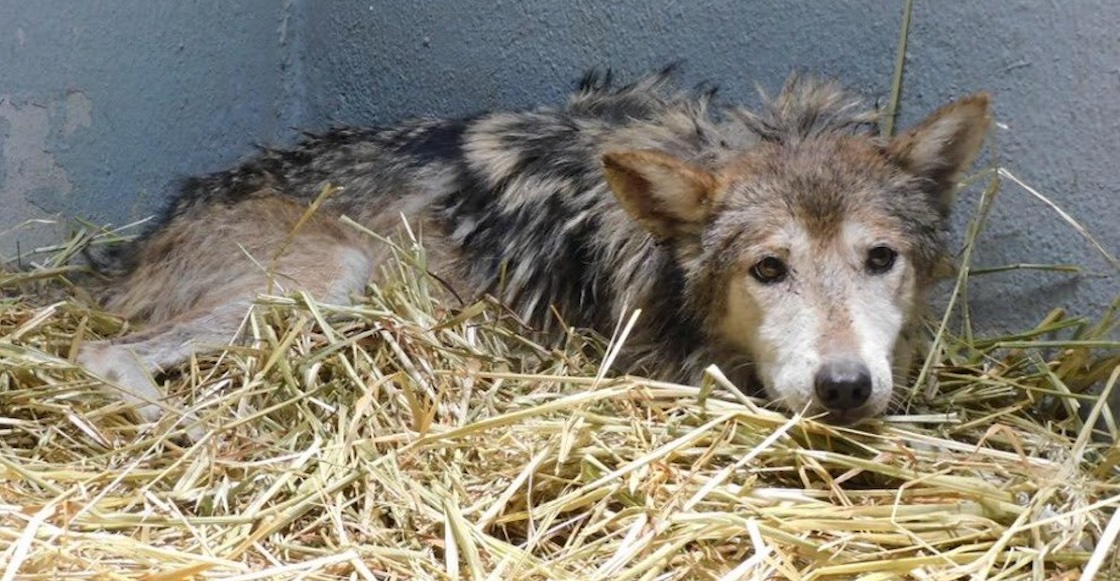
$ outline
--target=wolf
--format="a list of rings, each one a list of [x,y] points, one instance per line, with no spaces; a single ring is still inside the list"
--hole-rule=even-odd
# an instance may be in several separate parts
[[[230,344],[259,293],[302,291],[323,302],[345,302],[375,279],[388,247],[339,221],[344,215],[378,233],[389,234],[404,220],[423,229],[429,269],[461,296],[493,295],[543,332],[579,325],[608,334],[636,308],[642,313],[618,363],[619,369],[677,381],[697,381],[705,368],[715,363],[738,385],[794,412],[820,414],[829,422],[852,424],[884,413],[913,360],[927,292],[947,263],[948,218],[955,188],[982,144],[989,124],[989,95],[981,92],[947,104],[901,135],[889,139],[879,130],[879,112],[836,82],[798,74],[755,109],[721,102],[713,90],[679,88],[668,69],[618,87],[609,73],[589,73],[565,104],[513,112],[490,112],[457,119],[415,119],[384,127],[343,127],[306,135],[291,149],[266,148],[235,168],[187,180],[154,227],[101,269],[118,273],[104,306],[145,327],[118,339],[89,342],[80,348],[77,362],[101,381],[117,387],[147,421],[157,421],[168,408],[152,377],[202,352]]]

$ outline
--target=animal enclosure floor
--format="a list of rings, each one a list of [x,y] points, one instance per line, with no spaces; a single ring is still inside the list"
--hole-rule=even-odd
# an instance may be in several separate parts
[[[161,381],[201,417],[207,436],[193,445],[183,444],[177,416],[139,430],[127,408],[72,363],[78,342],[123,333],[125,323],[72,296],[49,269],[0,275],[6,297],[0,305],[0,564],[0,579],[78,578],[527,579],[1072,579],[1096,569],[1098,579],[1119,578],[1120,452],[1109,435],[1092,436],[1080,417],[1104,411],[1097,399],[1077,394],[1094,385],[1114,389],[1120,357],[1105,341],[1113,322],[1053,317],[1018,336],[966,340],[945,332],[918,387],[902,391],[910,403],[903,414],[854,430],[763,409],[712,375],[702,386],[687,386],[597,375],[615,343],[574,332],[561,344],[540,344],[499,306],[487,302],[465,305],[435,296],[433,282],[404,260],[390,281],[353,306],[316,304],[303,297],[265,297],[244,322],[251,343],[171,371]],[[57,291],[51,303],[17,291],[46,283]]]

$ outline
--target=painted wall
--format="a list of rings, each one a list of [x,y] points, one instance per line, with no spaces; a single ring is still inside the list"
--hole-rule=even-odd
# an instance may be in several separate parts
[[[291,5],[272,0],[229,2],[218,0],[114,0],[110,2],[73,2],[62,0],[0,0],[0,255],[7,258],[62,239],[68,217],[79,216],[98,222],[124,223],[152,214],[177,178],[222,167],[246,154],[253,142],[283,140],[300,99],[291,60],[294,48]],[[57,224],[25,224],[29,220],[52,220]]]
[[[723,88],[724,97],[754,104],[756,84],[774,90],[794,68],[827,74],[884,99],[888,96],[904,3],[875,0],[804,2],[701,0],[529,1],[511,2],[417,0],[410,2],[345,2],[307,12],[305,124],[322,126],[335,122],[385,122],[411,114],[455,115],[482,109],[524,106],[561,99],[585,67],[606,66],[637,74],[683,58],[689,81],[712,80]],[[1048,3],[1025,0],[994,2],[916,0],[910,34],[901,125],[912,124],[947,100],[981,89],[995,94],[997,120],[1005,127],[996,133],[1001,163],[1075,216],[1114,255],[1120,255],[1120,184],[1115,171],[1120,156],[1120,4],[1106,0]],[[978,266],[995,266],[1024,263],[1075,263],[1087,268],[1082,277],[1031,270],[979,276],[969,295],[979,326],[989,329],[1030,325],[1058,305],[1086,315],[1097,315],[1120,294],[1120,278],[1110,265],[1052,211],[1014,185],[1005,185],[975,256]],[[978,188],[961,193],[956,222],[961,233],[978,200]]]
[[[62,214],[118,223],[150,213],[177,177],[221,167],[250,152],[250,143],[289,141],[291,125],[321,128],[333,123],[385,123],[408,115],[458,115],[485,109],[520,107],[560,100],[585,68],[608,65],[628,76],[683,59],[686,82],[715,81],[726,98],[754,104],[756,83],[773,90],[795,68],[831,75],[879,97],[888,94],[903,3],[862,0],[823,2],[626,0],[565,2],[550,0],[509,1],[255,0],[242,2],[153,0],[86,2],[0,0],[0,252],[10,257],[14,239],[37,240],[24,228],[12,234],[11,226],[29,218]],[[994,2],[916,0],[910,40],[901,125],[912,123],[948,99],[982,88],[996,94],[999,160],[1071,213],[1114,254],[1120,254],[1120,184],[1112,177],[1120,142],[1120,40],[1114,24],[1120,21],[1120,3],[1098,0],[1046,4],[1025,0]],[[1027,271],[987,275],[974,284],[969,297],[983,327],[1028,325],[1056,305],[1094,316],[1120,293],[1120,277],[1091,247],[1044,205],[1010,183],[1004,187],[978,251],[977,264],[1077,263],[1088,269],[1084,276]],[[962,193],[957,216],[959,232],[979,199],[975,189]]]

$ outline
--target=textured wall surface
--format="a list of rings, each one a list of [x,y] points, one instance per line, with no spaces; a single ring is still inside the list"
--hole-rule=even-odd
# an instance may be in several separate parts
[[[0,255],[8,257],[60,239],[64,225],[24,224],[28,220],[58,220],[76,216],[119,224],[152,214],[177,178],[222,167],[246,153],[253,142],[282,140],[299,101],[290,61],[292,30],[285,26],[292,8],[274,0],[227,2],[219,0],[122,0],[91,2],[0,0]]]
[[[609,65],[625,73],[640,73],[683,58],[688,81],[710,80],[722,87],[725,98],[754,104],[756,83],[774,90],[794,68],[833,76],[878,98],[888,96],[902,16],[902,3],[862,0],[824,2],[621,0],[606,2],[537,0],[505,2],[419,0],[414,2],[347,2],[307,14],[305,123],[316,127],[336,122],[384,122],[414,114],[455,115],[482,109],[524,106],[561,99],[585,67]],[[947,100],[981,89],[995,94],[1000,162],[1075,216],[1112,254],[1120,254],[1120,185],[1114,169],[1120,157],[1120,40],[1114,23],[1120,22],[1120,3],[1103,0],[1062,3],[917,0],[914,7],[900,123],[910,125]],[[1120,278],[1111,266],[1051,210],[1014,185],[1005,184],[977,250],[976,265],[991,266],[1025,263],[1074,263],[1087,267],[1084,277],[1027,270],[976,277],[969,296],[980,327],[1029,326],[1053,307],[1066,306],[1078,313],[1097,316],[1120,292]],[[977,205],[979,188],[961,193],[956,222],[960,233]]]
[[[608,66],[631,76],[683,59],[686,82],[715,81],[726,99],[756,103],[755,85],[775,89],[793,68],[827,74],[880,98],[888,94],[903,4],[866,0],[803,3],[657,0],[575,1],[314,1],[122,0],[112,3],[0,0],[0,252],[11,255],[12,223],[58,213],[118,222],[150,212],[178,176],[221,167],[250,151],[250,143],[290,140],[289,124],[320,128],[333,123],[386,123],[409,115],[448,115],[557,102],[587,67]],[[1120,254],[1120,185],[1113,176],[1120,145],[1120,57],[1120,3],[1098,0],[1063,3],[917,0],[910,40],[900,125],[910,125],[946,100],[983,88],[996,96],[998,160],[1080,220],[1112,254]],[[1087,267],[1084,276],[1021,270],[978,277],[969,296],[984,327],[1027,326],[1057,305],[1094,316],[1120,293],[1120,279],[1103,258],[1047,207],[1013,184],[1005,184],[977,252],[977,264],[1074,263]],[[977,205],[978,188],[963,192],[956,215],[959,233]]]

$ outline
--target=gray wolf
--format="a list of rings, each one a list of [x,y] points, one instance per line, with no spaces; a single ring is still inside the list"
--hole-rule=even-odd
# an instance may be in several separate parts
[[[845,425],[884,413],[912,362],[926,292],[946,263],[947,220],[955,187],[983,142],[989,122],[989,98],[983,92],[946,105],[895,139],[880,136],[877,112],[835,83],[797,75],[756,110],[720,103],[713,91],[676,89],[668,71],[617,88],[608,74],[588,74],[566,104],[518,112],[493,112],[455,120],[419,119],[381,128],[340,128],[308,136],[294,149],[266,149],[236,168],[189,180],[152,230],[102,268],[121,272],[104,306],[146,327],[122,338],[88,343],[79,351],[79,363],[107,384],[117,385],[147,420],[156,420],[167,407],[151,376],[186,361],[192,354],[230,343],[258,293],[303,290],[322,302],[344,302],[374,279],[387,248],[340,223],[343,214],[379,233],[391,233],[403,219],[423,228],[432,271],[462,296],[494,295],[542,331],[575,324],[608,333],[634,309],[641,309],[640,321],[625,347],[620,368],[671,380],[694,381],[713,362],[745,390],[757,390],[788,410],[823,414],[827,420]],[[310,203],[327,187],[340,188],[309,213]]]

